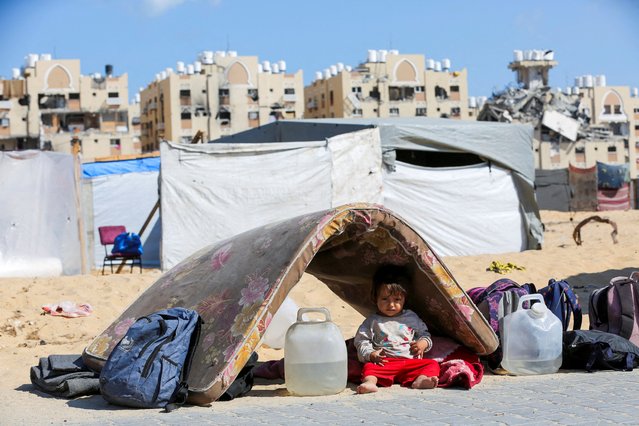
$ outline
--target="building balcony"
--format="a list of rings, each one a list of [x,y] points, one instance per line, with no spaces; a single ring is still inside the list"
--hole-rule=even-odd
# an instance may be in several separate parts
[[[284,94],[283,97],[283,101],[286,102],[296,102],[297,99],[296,94]]]
[[[122,103],[122,99],[118,97],[116,98],[107,98],[106,100],[106,104],[110,106],[121,105]]]

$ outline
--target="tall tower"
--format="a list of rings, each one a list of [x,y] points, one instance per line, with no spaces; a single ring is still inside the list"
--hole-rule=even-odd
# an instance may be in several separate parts
[[[534,89],[540,87],[544,87],[548,86],[548,80],[549,70],[558,64],[554,59],[554,52],[551,50],[528,50],[524,51],[518,50],[514,50],[514,60],[507,67],[516,72],[518,83],[523,84],[525,89]]]

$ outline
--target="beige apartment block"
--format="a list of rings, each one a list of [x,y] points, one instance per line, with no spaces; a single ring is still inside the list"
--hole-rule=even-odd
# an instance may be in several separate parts
[[[450,71],[450,60],[435,61],[418,54],[401,54],[396,50],[369,50],[366,61],[355,68],[340,63],[333,65],[321,72],[316,72],[314,81],[304,89],[306,118],[362,118],[385,117],[444,117],[454,119],[474,119],[478,108],[469,109],[467,70]]]
[[[571,164],[584,168],[593,166],[598,162],[613,164],[628,164],[631,179],[637,179],[638,174],[639,146],[639,99],[628,86],[607,86],[603,77],[583,76],[581,87],[577,85],[569,90],[569,98],[579,101],[579,111],[584,115],[590,117],[590,122],[586,132],[586,136],[573,141],[561,137],[561,135],[542,125],[535,130],[536,167],[542,169],[564,168]]]
[[[53,59],[50,54],[28,54],[21,69],[14,68],[12,78],[0,81],[0,150],[42,149],[70,153],[74,144],[78,144],[84,161],[92,161],[96,158],[137,154],[141,152],[139,136],[139,107],[128,105],[128,75],[114,76],[110,64],[105,67],[105,76],[97,73],[88,76],[81,74],[80,59]],[[138,129],[136,135],[135,124],[136,120]]]
[[[234,51],[203,51],[192,65],[178,62],[175,71],[169,68],[156,75],[156,79],[140,92],[141,104],[141,132],[142,148],[144,152],[157,150],[162,139],[178,142],[189,143],[201,130],[204,142],[252,128],[275,120],[303,118],[303,72],[287,73],[285,61],[272,62],[268,61],[259,62],[257,56],[238,56]]]

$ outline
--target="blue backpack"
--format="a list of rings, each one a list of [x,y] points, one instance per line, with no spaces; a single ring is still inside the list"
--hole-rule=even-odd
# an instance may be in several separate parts
[[[115,237],[113,246],[112,250],[112,254],[137,255],[143,255],[143,250],[141,240],[139,235],[135,233],[131,232],[123,232]]]
[[[542,295],[546,306],[561,320],[564,332],[568,329],[571,316],[574,315],[573,326],[573,330],[580,330],[582,321],[582,310],[577,297],[568,283],[564,280],[557,281],[553,279],[550,279],[547,287],[541,289],[537,292]]]
[[[129,329],[125,335],[112,351],[100,373],[100,392],[106,400],[114,404],[142,408],[164,408],[169,411],[184,403],[188,394],[187,378],[193,353],[199,339],[201,320],[197,312],[182,308],[170,308],[138,319]]]

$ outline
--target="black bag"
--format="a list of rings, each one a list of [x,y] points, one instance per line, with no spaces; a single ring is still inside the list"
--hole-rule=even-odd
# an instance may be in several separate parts
[[[39,365],[31,367],[30,372],[30,378],[33,385],[40,390],[55,396],[67,398],[74,398],[80,396],[96,394],[100,394],[99,379],[99,374],[91,370],[83,363],[81,355],[50,355],[45,358],[40,358]]]
[[[247,394],[252,389],[254,382],[254,377],[253,370],[257,363],[258,359],[257,353],[253,352],[247,362],[233,382],[225,392],[219,398],[220,401],[228,401],[237,397],[241,397]]]
[[[563,332],[563,356],[562,369],[584,369],[589,372],[596,370],[603,370],[607,369],[629,371],[639,366],[639,347],[634,344],[627,339],[611,333],[595,330],[577,330]]]

